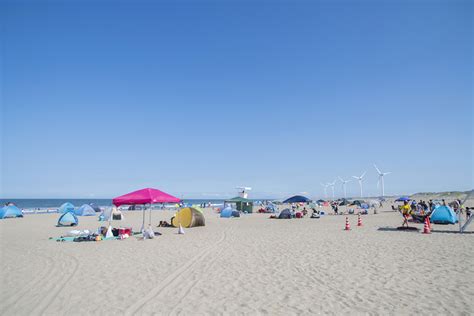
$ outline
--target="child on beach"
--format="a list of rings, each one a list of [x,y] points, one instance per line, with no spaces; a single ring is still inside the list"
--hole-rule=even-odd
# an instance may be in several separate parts
[[[408,218],[411,213],[411,207],[408,203],[408,201],[404,201],[404,205],[401,208],[402,214],[404,218],[404,223],[403,221],[402,227],[408,227]]]

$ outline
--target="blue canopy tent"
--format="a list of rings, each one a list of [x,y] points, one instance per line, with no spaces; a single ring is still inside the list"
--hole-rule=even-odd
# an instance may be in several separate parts
[[[306,203],[312,201],[306,197],[298,195],[296,195],[294,196],[289,198],[282,202],[285,203]]]
[[[0,209],[0,219],[8,218],[23,217],[22,211],[16,206],[14,205],[8,205],[10,206],[6,206]]]
[[[438,224],[454,224],[458,222],[458,219],[456,214],[449,206],[445,206],[441,205],[442,206],[436,206],[430,217],[430,221],[433,223]]]
[[[78,216],[95,216],[96,214],[95,210],[89,205],[88,204],[84,204],[78,209],[74,211],[74,214]]]
[[[404,196],[402,197],[401,197],[395,200],[395,202],[400,202],[409,201],[412,199],[408,198],[410,197]]]
[[[68,202],[66,202],[59,207],[58,212],[59,213],[65,213],[69,211],[74,211],[75,207],[72,203]]]
[[[57,224],[57,226],[74,226],[78,225],[78,221],[79,223],[77,216],[72,212],[66,212],[59,217]]]

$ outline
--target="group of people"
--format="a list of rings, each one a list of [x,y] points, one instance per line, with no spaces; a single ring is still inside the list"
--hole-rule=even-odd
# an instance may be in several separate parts
[[[441,200],[441,203],[437,203],[431,199],[427,202],[422,200],[417,201],[413,199],[410,204],[409,201],[404,201],[403,205],[399,207],[399,210],[402,214],[404,219],[402,227],[408,227],[408,219],[410,215],[415,219],[420,217],[423,219],[428,216],[433,212],[437,205],[450,206],[456,214],[462,214],[466,211],[466,220],[471,216],[471,208],[467,207],[464,207],[461,200],[457,199],[452,202],[448,205],[444,199]]]

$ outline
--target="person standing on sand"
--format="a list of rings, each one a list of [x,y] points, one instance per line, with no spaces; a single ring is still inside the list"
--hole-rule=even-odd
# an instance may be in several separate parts
[[[408,218],[411,213],[411,207],[408,203],[408,201],[404,201],[404,205],[401,208],[402,214],[404,218],[404,223],[403,221],[402,227],[408,227]]]

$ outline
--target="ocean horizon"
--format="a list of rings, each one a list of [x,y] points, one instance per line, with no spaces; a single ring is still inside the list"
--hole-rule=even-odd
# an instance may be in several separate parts
[[[84,204],[94,204],[103,207],[112,206],[112,199],[99,199],[77,198],[55,198],[49,199],[45,198],[41,199],[20,199],[0,199],[0,206],[2,206],[9,202],[13,203],[17,206],[22,209],[33,209],[40,208],[38,209],[51,208],[58,208],[64,203],[69,202],[78,207]],[[187,204],[200,204],[205,203],[218,204],[222,204],[225,199],[183,199],[182,201]],[[271,199],[250,199],[254,201],[270,200]]]

